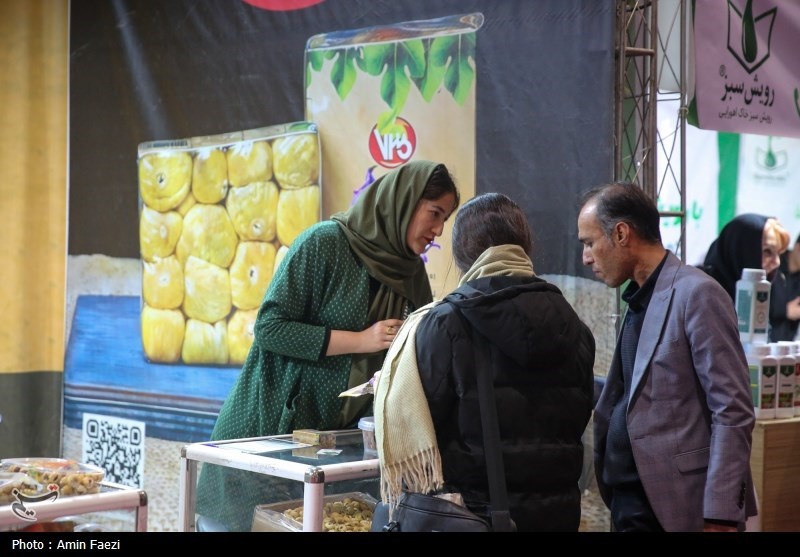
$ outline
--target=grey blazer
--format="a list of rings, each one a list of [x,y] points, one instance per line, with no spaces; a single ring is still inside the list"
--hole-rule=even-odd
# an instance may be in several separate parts
[[[638,345],[627,412],[627,421],[635,462],[646,493],[657,518],[665,531],[702,531],[705,518],[735,521],[743,525],[747,517],[757,514],[749,464],[752,433],[755,422],[747,362],[739,337],[734,307],[728,294],[716,281],[701,270],[684,264],[673,253],[668,253],[646,312]],[[609,488],[602,483],[604,456],[609,420],[615,402],[623,393],[618,343],[605,385],[596,405],[594,415],[594,461],[599,490],[606,504],[610,505]]]

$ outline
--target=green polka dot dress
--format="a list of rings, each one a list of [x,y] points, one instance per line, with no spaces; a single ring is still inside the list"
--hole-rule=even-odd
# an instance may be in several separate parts
[[[352,360],[350,355],[324,357],[325,340],[330,329],[360,331],[368,326],[369,277],[364,267],[351,251],[347,240],[336,223],[325,221],[310,228],[298,237],[274,276],[258,314],[254,329],[254,341],[241,373],[222,407],[211,436],[211,440],[234,439],[291,433],[295,429],[309,428],[327,430],[338,428],[343,399],[337,395],[347,389]],[[254,506],[302,497],[302,483],[205,464],[201,470],[197,494],[197,513],[223,523],[232,531],[250,531]]]

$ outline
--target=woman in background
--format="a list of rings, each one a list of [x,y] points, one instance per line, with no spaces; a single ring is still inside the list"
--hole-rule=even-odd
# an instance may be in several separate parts
[[[764,269],[768,280],[772,281],[780,264],[780,254],[786,251],[790,238],[788,233],[775,218],[757,214],[749,213],[736,216],[724,226],[719,235],[711,245],[706,255],[702,268],[719,282],[735,302],[736,283],[741,277],[743,268]]]
[[[388,354],[375,389],[376,438],[381,466],[382,499],[392,505],[404,489],[425,493],[442,491],[459,494],[469,509],[488,519],[490,501],[477,389],[477,373],[491,373],[493,378],[511,518],[519,531],[578,531],[581,511],[579,481],[583,465],[582,436],[592,413],[594,337],[557,287],[536,276],[529,255],[532,248],[528,222],[521,208],[504,194],[488,193],[473,198],[460,209],[455,221],[452,239],[455,262],[462,275],[458,288],[439,303],[434,303],[410,316]]]

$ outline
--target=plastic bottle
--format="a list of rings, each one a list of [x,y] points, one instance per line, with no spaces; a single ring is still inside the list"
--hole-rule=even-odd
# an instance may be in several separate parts
[[[789,418],[794,417],[795,371],[795,366],[796,360],[794,354],[794,348],[793,343],[785,341],[774,343],[770,343],[772,355],[776,357],[778,366],[777,383],[777,395],[776,418]]]
[[[762,269],[756,269],[744,268],[742,272],[742,277],[736,284],[736,292],[735,303],[740,339],[742,343],[767,343],[768,328],[769,322],[770,283],[766,278],[766,272]]]
[[[774,419],[776,415],[777,389],[777,375],[778,371],[777,360],[771,353],[771,346],[765,343],[751,344],[746,354],[749,369],[751,389],[754,408],[757,419]]]

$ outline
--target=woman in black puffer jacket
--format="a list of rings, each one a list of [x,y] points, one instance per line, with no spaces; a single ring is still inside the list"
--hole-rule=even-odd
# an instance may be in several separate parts
[[[492,367],[511,517],[519,531],[577,531],[580,523],[581,493],[578,484],[584,462],[582,436],[592,413],[594,338],[557,287],[535,276],[530,258],[531,240],[526,216],[512,200],[502,194],[490,193],[472,199],[459,210],[453,229],[453,253],[462,278],[458,288],[420,320],[415,339],[418,368],[436,434],[446,490],[460,493],[473,512],[486,515],[490,500],[484,454],[476,379],[476,363],[483,361]],[[482,356],[474,352],[486,342],[473,343],[472,336],[483,337],[491,348]]]

